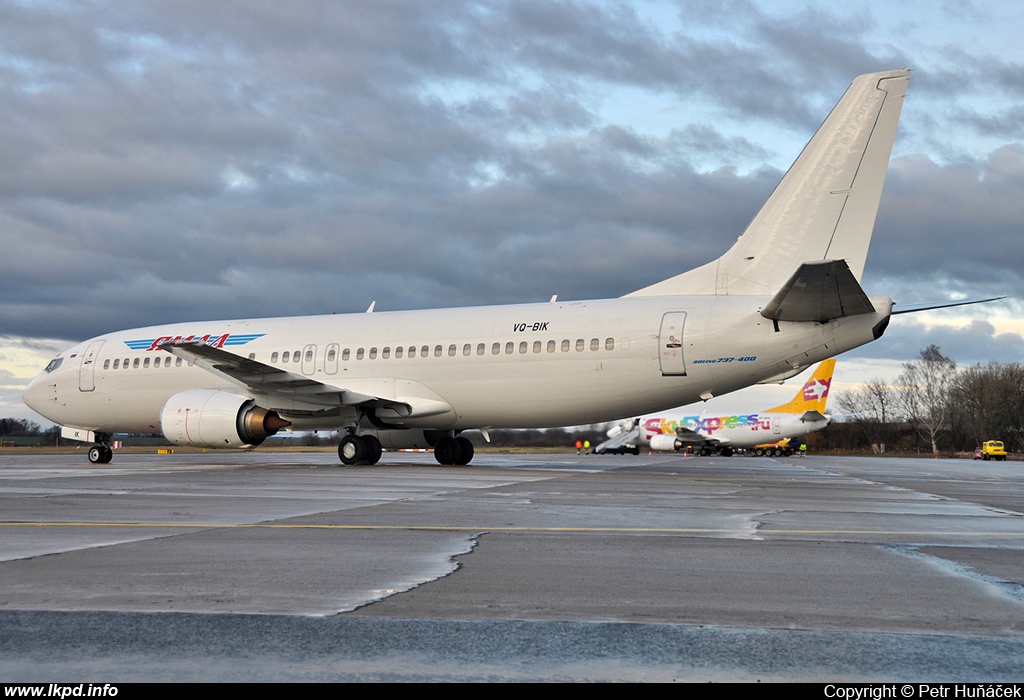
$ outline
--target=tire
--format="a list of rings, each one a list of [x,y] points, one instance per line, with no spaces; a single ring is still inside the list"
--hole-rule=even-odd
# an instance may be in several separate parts
[[[104,448],[103,446],[98,444],[91,447],[88,452],[88,458],[91,464],[103,464],[105,455]]]
[[[442,465],[451,466],[458,464],[461,457],[461,447],[455,438],[449,437],[444,437],[438,440],[434,448],[434,456],[437,462]]]
[[[475,452],[474,447],[471,441],[464,437],[457,437],[455,439],[460,449],[460,454],[456,464],[461,465],[468,465],[472,459]]]
[[[382,454],[382,447],[378,437],[371,435],[367,435],[361,437],[366,448],[366,453],[363,460],[365,464],[373,465],[379,462]]]
[[[339,459],[346,465],[355,465],[364,461],[368,450],[367,444],[361,437],[353,435],[346,435],[341,441],[338,448]]]
[[[764,456],[765,452],[763,448],[757,448],[755,452],[756,456]]]

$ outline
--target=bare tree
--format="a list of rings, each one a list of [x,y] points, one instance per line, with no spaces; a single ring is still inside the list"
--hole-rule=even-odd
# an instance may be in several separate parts
[[[892,430],[891,424],[896,418],[895,393],[893,388],[881,379],[877,378],[864,384],[862,389],[840,395],[837,400],[837,405],[864,433],[872,448],[884,452]]]
[[[913,425],[920,435],[930,442],[933,456],[938,456],[938,436],[941,431],[948,428],[950,400],[950,387],[956,372],[956,363],[941,354],[937,345],[931,345],[921,351],[919,359],[904,364],[904,370],[897,379],[896,386],[899,407],[909,422]]]

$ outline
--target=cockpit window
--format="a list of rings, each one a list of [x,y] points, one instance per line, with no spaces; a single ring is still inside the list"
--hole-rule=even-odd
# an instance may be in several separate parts
[[[49,373],[57,369],[61,365],[63,361],[62,357],[52,359],[43,371]]]

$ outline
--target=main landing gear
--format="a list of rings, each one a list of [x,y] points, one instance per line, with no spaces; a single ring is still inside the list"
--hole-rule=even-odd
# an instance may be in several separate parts
[[[474,446],[466,437],[456,437],[446,436],[439,439],[434,447],[434,455],[437,462],[443,465],[468,465],[474,455]]]
[[[346,465],[374,465],[381,459],[382,449],[380,440],[374,435],[357,435],[353,433],[349,433],[342,438],[338,448],[338,454],[342,463]],[[438,463],[448,466],[457,465],[467,465],[472,459],[474,455],[474,446],[467,438],[448,435],[438,438],[434,446],[434,456]]]
[[[346,465],[374,465],[381,459],[382,449],[380,441],[373,435],[358,436],[353,434],[349,434],[342,438],[338,448],[339,459]]]

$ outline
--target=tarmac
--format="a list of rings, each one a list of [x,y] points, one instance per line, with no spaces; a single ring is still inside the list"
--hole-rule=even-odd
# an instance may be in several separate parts
[[[9,682],[256,681],[642,681],[1015,682],[1024,678],[1024,471],[1020,462],[815,456],[793,458],[478,454],[470,467],[440,467],[429,454],[387,454],[373,467],[344,467],[329,453],[116,454],[111,465],[89,465],[84,454],[36,455],[25,449],[0,454],[0,677]]]

